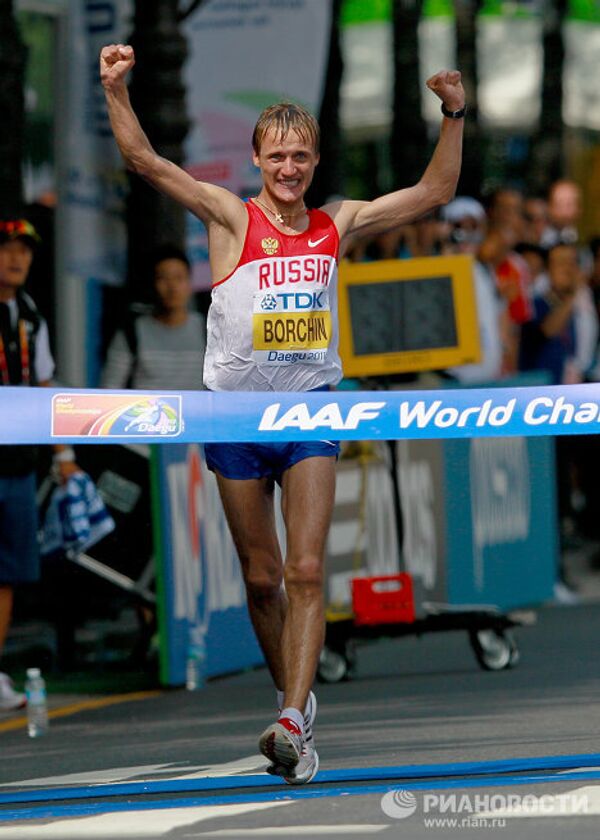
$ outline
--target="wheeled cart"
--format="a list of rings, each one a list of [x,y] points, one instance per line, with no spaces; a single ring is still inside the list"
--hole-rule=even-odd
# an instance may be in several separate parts
[[[457,606],[429,603],[421,604],[422,615],[416,616],[414,593],[411,576],[405,572],[395,575],[352,579],[352,593],[353,615],[328,616],[325,644],[319,662],[317,677],[322,682],[333,683],[349,678],[355,669],[357,645],[383,637],[397,637],[453,630],[466,630],[478,665],[485,670],[496,671],[514,667],[519,662],[519,648],[511,630],[516,626],[534,623],[534,614],[525,612],[504,613],[492,606]]]

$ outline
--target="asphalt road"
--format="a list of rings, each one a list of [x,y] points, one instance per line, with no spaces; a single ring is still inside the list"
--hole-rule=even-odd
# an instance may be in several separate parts
[[[540,610],[537,625],[517,630],[522,662],[513,670],[492,673],[479,670],[464,632],[376,642],[359,650],[357,674],[350,682],[318,686],[319,712],[316,729],[323,779],[301,789],[274,786],[256,749],[257,737],[274,715],[274,694],[263,669],[212,682],[202,692],[169,691],[154,697],[81,712],[53,720],[48,736],[31,742],[22,730],[0,732],[0,839],[21,838],[28,840],[84,838],[121,839],[225,837],[421,837],[574,838],[600,837],[600,670],[597,640],[600,636],[600,604]],[[390,768],[432,764],[431,778],[416,780]],[[56,798],[49,802],[15,802],[15,796],[37,790]],[[545,768],[548,756],[591,756]],[[81,787],[103,783],[115,796],[103,798]],[[174,790],[142,790],[140,783],[170,781]],[[232,787],[223,791],[202,779],[223,776]],[[88,798],[66,801],[57,788],[88,794]],[[447,766],[462,762],[482,763],[467,774]],[[257,774],[259,787],[241,788],[247,776]],[[498,768],[492,761],[524,759],[522,763]],[[526,760],[542,759],[535,771]],[[129,781],[134,788],[116,787]]]

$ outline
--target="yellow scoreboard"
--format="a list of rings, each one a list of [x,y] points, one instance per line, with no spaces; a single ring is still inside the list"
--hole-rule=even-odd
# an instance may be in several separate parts
[[[341,262],[339,274],[340,351],[345,376],[358,377],[441,369],[481,361],[472,257],[460,255],[359,263]]]

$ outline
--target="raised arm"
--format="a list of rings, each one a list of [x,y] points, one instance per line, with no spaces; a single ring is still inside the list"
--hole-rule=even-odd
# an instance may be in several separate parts
[[[246,216],[241,200],[226,189],[210,184],[197,181],[181,168],[158,155],[152,147],[132,108],[125,80],[135,61],[133,47],[122,45],[111,45],[103,48],[100,55],[100,74],[105,93],[112,130],[127,168],[144,178],[155,188],[183,205],[196,215],[208,226],[213,223],[226,228],[238,235],[243,228]]]
[[[360,235],[372,235],[386,232],[421,217],[433,209],[450,201],[454,196],[460,172],[462,155],[463,119],[443,117],[439,139],[431,159],[423,175],[416,185],[387,194],[369,202],[355,201],[341,201],[327,205],[323,208],[334,220],[343,240]],[[440,71],[427,81],[427,87],[440,98],[445,109],[450,112],[460,111],[465,106],[465,95],[461,80],[461,74],[457,71]]]

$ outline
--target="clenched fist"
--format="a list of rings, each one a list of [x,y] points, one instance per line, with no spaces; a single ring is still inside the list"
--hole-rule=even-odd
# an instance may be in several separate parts
[[[465,93],[461,79],[461,73],[458,71],[441,70],[426,81],[426,86],[441,99],[444,106],[450,111],[456,111],[462,109],[465,104]]]
[[[127,45],[117,44],[119,45],[109,45],[102,48],[100,55],[100,75],[103,86],[108,90],[123,82],[126,76],[135,63],[135,58],[133,48]]]

